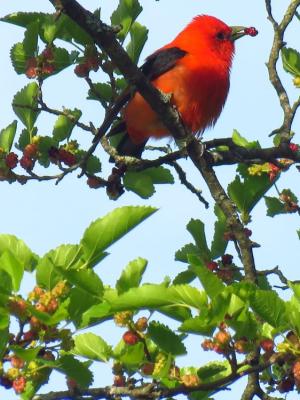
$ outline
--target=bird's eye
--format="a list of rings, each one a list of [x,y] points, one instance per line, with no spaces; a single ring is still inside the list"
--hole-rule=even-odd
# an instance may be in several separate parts
[[[225,34],[222,32],[218,32],[216,36],[217,38],[217,39],[221,40],[225,40]]]

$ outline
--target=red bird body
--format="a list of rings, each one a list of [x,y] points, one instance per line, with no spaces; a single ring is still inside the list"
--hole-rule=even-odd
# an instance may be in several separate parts
[[[169,94],[171,103],[175,105],[186,127],[195,134],[214,124],[219,116],[225,103],[228,94],[230,73],[234,51],[234,40],[248,33],[244,27],[231,28],[217,18],[203,15],[195,17],[189,25],[177,35],[173,41],[163,47],[147,58],[142,70],[151,81],[153,85],[164,93]],[[137,91],[125,107],[123,115],[129,139],[124,139],[118,147],[119,153],[124,154],[140,155],[145,144],[149,137],[159,138],[170,135],[159,117]]]

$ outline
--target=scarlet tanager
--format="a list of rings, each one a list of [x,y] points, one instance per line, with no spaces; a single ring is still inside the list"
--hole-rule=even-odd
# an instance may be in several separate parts
[[[229,80],[232,61],[235,49],[234,41],[246,35],[254,36],[258,33],[255,28],[235,27],[230,27],[220,20],[211,16],[201,15],[195,17],[172,41],[149,56],[141,69],[155,87],[164,93],[170,95],[170,101],[177,109],[186,128],[194,134],[200,134],[208,127],[214,125],[220,114],[227,98],[230,84]],[[126,134],[120,142],[117,148],[119,154],[140,157],[146,143],[150,137],[159,138],[171,135],[165,127],[159,117],[139,93],[135,92],[123,110],[123,120],[122,128],[126,129]]]

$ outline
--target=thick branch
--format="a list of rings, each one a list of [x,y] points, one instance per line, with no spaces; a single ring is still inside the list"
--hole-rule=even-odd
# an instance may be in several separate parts
[[[75,0],[49,0],[53,5],[61,11],[65,13],[77,24],[88,33],[102,50],[106,52],[116,66],[124,76],[130,85],[136,87],[141,94],[149,103],[155,112],[159,115],[163,115],[164,124],[176,139],[187,139],[187,133],[184,127],[180,122],[179,116],[177,112],[169,103],[169,98],[157,90],[145,77],[141,71],[132,61],[126,52],[116,39],[113,29],[106,25],[98,19],[92,13],[85,9]]]
[[[202,154],[202,147],[198,141],[195,138],[190,144],[188,148],[188,154],[196,167],[202,175],[208,186],[212,196],[223,212],[226,216],[228,225],[232,230],[238,243],[245,272],[246,279],[255,283],[257,279],[252,249],[252,244],[251,242],[245,233],[243,225],[238,216],[236,208],[233,202],[229,198],[217,178],[214,171],[210,165],[209,161],[207,158],[207,153]]]

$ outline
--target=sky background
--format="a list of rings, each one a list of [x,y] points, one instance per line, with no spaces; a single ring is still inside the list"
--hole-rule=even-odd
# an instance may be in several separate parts
[[[63,243],[78,243],[85,229],[92,221],[117,207],[125,205],[151,205],[159,208],[158,212],[112,247],[110,256],[97,269],[105,284],[113,284],[124,266],[131,260],[139,256],[150,260],[144,281],[159,282],[167,275],[174,277],[185,267],[174,261],[174,253],[191,239],[185,227],[191,218],[198,218],[205,222],[208,238],[212,237],[214,221],[213,205],[205,184],[190,162],[182,162],[189,178],[195,185],[203,190],[204,197],[212,203],[210,209],[206,210],[196,197],[177,182],[171,186],[157,186],[155,195],[147,201],[127,191],[117,202],[110,201],[103,190],[91,190],[83,179],[77,179],[75,174],[68,176],[56,187],[53,182],[31,183],[24,185],[1,183],[0,189],[2,206],[0,232],[13,234],[24,240],[31,249],[40,255]],[[230,25],[256,26],[260,34],[254,38],[247,37],[237,42],[236,52],[231,75],[231,88],[225,108],[214,129],[206,132],[205,139],[227,137],[236,129],[249,140],[259,140],[264,148],[273,144],[268,134],[282,123],[282,114],[273,87],[269,84],[266,63],[272,40],[272,28],[267,20],[263,1],[244,2],[235,0],[221,2],[217,0],[186,1],[163,0],[156,2],[152,0],[141,0],[144,11],[138,21],[149,28],[149,39],[145,46],[141,59],[168,42],[197,14],[214,15]],[[253,240],[261,244],[261,248],[255,250],[257,269],[272,268],[279,264],[289,279],[299,279],[298,265],[294,262],[299,250],[299,241],[295,232],[300,225],[297,215],[272,218],[266,216],[266,209],[263,202],[253,211],[253,222],[248,226],[253,232]],[[68,108],[80,107],[83,111],[82,122],[92,121],[96,127],[101,123],[103,113],[98,103],[85,100],[87,89],[84,81],[77,78],[71,68],[45,82],[44,99],[49,106],[60,109],[64,106]],[[4,128],[16,118],[10,105],[14,94],[29,82],[24,76],[17,75],[10,64],[9,51],[13,44],[23,40],[24,30],[16,26],[0,23],[0,36],[1,71],[0,78],[0,129]],[[53,8],[49,1],[28,1],[11,0],[0,5],[0,15],[21,11],[53,12]],[[101,6],[103,20],[108,23],[111,12],[116,8],[118,0],[86,1],[80,3],[91,11]],[[195,337],[189,342],[193,349],[193,359],[181,359],[180,365],[202,364],[205,360],[200,347],[201,337]],[[290,171],[278,184],[280,189],[290,188],[299,196],[298,174]],[[300,21],[295,21],[289,28],[286,38],[288,46],[297,48],[300,28]],[[120,339],[122,332],[108,324],[100,328],[99,334],[115,343]],[[51,135],[54,119],[42,114],[38,120],[41,135]],[[98,386],[111,383],[109,369],[99,364],[95,378]],[[235,169],[230,166],[216,169],[223,185],[233,180]],[[44,391],[64,388],[64,379],[57,374]],[[283,73],[283,81],[287,86],[293,100],[299,93],[293,87],[291,77]],[[274,9],[274,15],[280,17],[290,1],[282,0]],[[76,129],[76,138],[88,147],[87,133]],[[239,390],[235,388],[233,393],[227,392],[216,395],[217,399],[229,400]],[[28,278],[25,283],[24,292],[31,291],[32,280]],[[6,400],[17,398],[12,392],[5,392]],[[296,133],[299,125],[299,115],[293,124]],[[92,78],[97,81],[99,77],[95,73]],[[19,133],[23,127],[18,122]],[[300,142],[296,134],[294,142]],[[0,389],[0,397],[4,392]]]

